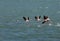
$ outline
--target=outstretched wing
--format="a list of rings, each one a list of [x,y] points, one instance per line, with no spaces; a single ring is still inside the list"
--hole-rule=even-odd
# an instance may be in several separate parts
[[[26,18],[24,17],[23,18],[26,22]]]
[[[43,21],[42,24],[43,24],[47,21]]]
[[[35,16],[35,19],[37,19],[37,16]]]
[[[48,17],[49,16],[44,16],[44,19],[47,19]]]
[[[39,16],[39,20],[41,17],[42,16]]]
[[[28,19],[29,21],[29,16]]]

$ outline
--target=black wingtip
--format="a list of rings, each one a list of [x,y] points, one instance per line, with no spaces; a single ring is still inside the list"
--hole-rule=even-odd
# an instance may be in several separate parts
[[[24,17],[23,18],[26,22],[26,17]]]
[[[28,19],[29,21],[29,16]]]
[[[42,16],[39,16],[39,20],[41,17]]]
[[[44,19],[47,19],[48,17],[49,16],[44,16]]]
[[[42,24],[43,24],[47,21],[43,21]]]
[[[37,19],[37,16],[35,16],[35,19]]]

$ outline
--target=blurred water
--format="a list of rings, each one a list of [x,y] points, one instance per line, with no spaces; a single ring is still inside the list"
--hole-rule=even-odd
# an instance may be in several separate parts
[[[0,0],[0,41],[60,41],[60,0]],[[53,24],[49,26],[50,25],[46,24],[42,25],[40,21],[39,23],[35,21],[34,18],[34,16],[37,16],[40,15],[43,17],[43,15],[47,15],[52,19],[53,23]],[[25,21],[21,18],[24,16],[29,16],[31,19],[33,19],[33,20],[30,21],[28,24],[24,22]]]

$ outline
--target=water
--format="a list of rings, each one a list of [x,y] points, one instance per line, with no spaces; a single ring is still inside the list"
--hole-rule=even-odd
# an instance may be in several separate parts
[[[0,41],[60,41],[60,0],[0,0]],[[46,24],[42,25],[41,22],[37,22],[34,20],[34,16],[39,16],[37,15],[41,15],[43,19],[43,15],[48,15],[51,19],[53,22],[54,23],[47,25],[49,24]],[[21,18],[24,16],[29,16],[30,18],[31,19],[32,19],[28,24],[24,22],[25,21]]]

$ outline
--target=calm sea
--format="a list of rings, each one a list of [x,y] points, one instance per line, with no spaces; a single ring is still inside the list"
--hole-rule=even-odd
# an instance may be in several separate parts
[[[0,0],[0,41],[60,41],[60,0]],[[34,20],[34,16],[41,16],[43,20],[43,16],[46,15],[50,17],[53,23],[50,25],[46,24],[42,25],[41,22],[43,21],[39,22],[38,22]],[[29,21],[31,22],[27,23],[22,19],[23,16],[27,16],[28,17],[29,16],[31,20]]]

